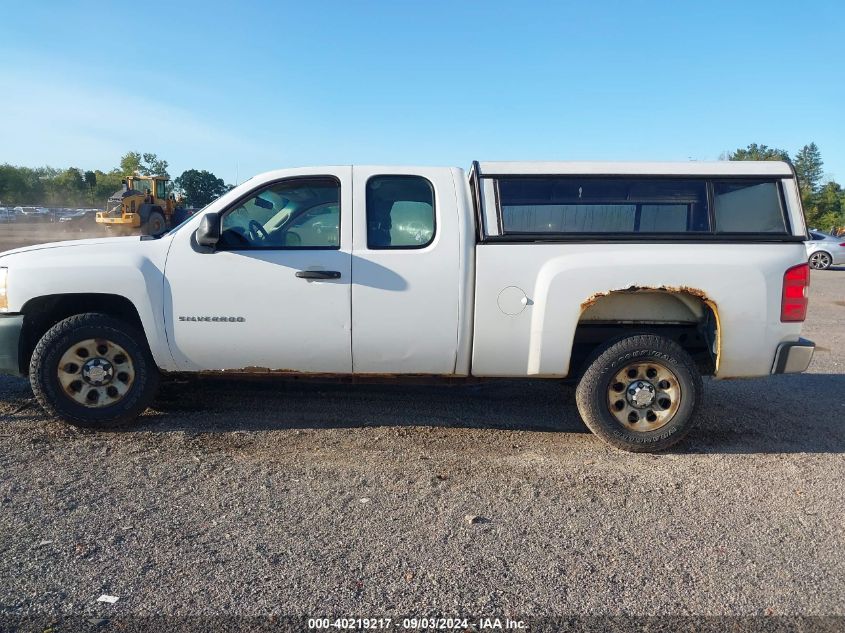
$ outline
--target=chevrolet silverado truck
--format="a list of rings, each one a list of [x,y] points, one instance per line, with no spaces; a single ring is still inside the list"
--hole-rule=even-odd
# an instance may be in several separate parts
[[[455,167],[339,166],[278,170],[251,178],[163,236],[109,238],[36,245],[0,254],[0,368],[28,377],[37,400],[48,413],[74,424],[98,428],[132,422],[153,402],[160,376],[226,372],[288,376],[475,380],[576,378],[576,403],[584,422],[596,435],[615,447],[635,451],[662,450],[682,439],[693,427],[704,375],[722,379],[800,372],[808,368],[815,345],[799,336],[807,310],[809,271],[804,244],[807,234],[795,173],[786,162],[720,162],[707,163],[475,162],[468,173]]]

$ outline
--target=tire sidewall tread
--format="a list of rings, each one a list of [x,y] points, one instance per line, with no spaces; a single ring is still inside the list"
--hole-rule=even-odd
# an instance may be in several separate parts
[[[146,235],[157,236],[166,232],[167,228],[165,216],[161,213],[157,211],[152,211],[149,216],[143,231]],[[161,230],[157,232],[152,229],[152,221],[153,217],[160,218],[161,222]]]
[[[576,390],[576,403],[583,420],[589,429],[607,443],[619,449],[634,452],[653,452],[663,450],[681,441],[695,427],[695,413],[700,401],[702,389],[702,380],[693,360],[678,344],[664,337],[650,334],[638,334],[611,341],[595,351],[578,383]],[[632,362],[649,359],[659,362],[672,370],[680,382],[682,397],[678,411],[666,426],[647,432],[630,431],[615,418],[607,405],[607,384],[619,369]]]
[[[69,317],[54,325],[44,334],[35,347],[30,364],[29,379],[34,394],[38,402],[48,415],[58,418],[77,426],[91,428],[108,428],[124,426],[135,421],[151,403],[157,390],[159,374],[144,337],[131,325],[107,315],[98,313],[85,313]],[[131,357],[135,373],[135,379],[128,394],[117,403],[101,408],[89,408],[75,402],[63,393],[56,374],[60,358],[71,345],[86,338],[106,338],[120,345]]]

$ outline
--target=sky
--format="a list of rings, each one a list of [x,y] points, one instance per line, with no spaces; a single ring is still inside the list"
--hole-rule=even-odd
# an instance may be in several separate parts
[[[827,175],[845,182],[845,2],[808,0],[786,4],[752,1],[667,2],[630,0],[615,2],[448,1],[238,2],[3,1],[0,25],[0,163],[109,170],[126,151],[154,152],[169,162],[172,177],[189,168],[209,170],[233,185],[268,169],[307,165],[371,163],[469,166],[472,160],[716,160],[722,153],[757,142],[794,152],[813,140],[820,147]]]

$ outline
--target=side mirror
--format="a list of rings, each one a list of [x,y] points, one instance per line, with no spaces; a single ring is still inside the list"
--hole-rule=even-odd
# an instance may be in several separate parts
[[[220,219],[218,213],[208,213],[203,216],[200,226],[195,233],[197,243],[201,246],[214,248],[217,244],[220,238]]]

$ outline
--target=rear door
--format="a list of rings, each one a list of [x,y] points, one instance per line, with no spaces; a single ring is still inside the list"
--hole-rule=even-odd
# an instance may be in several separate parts
[[[455,373],[458,339],[460,280],[458,210],[452,172],[447,168],[410,168],[355,166],[353,172],[352,337],[353,372],[357,374],[427,374],[446,375]]]

